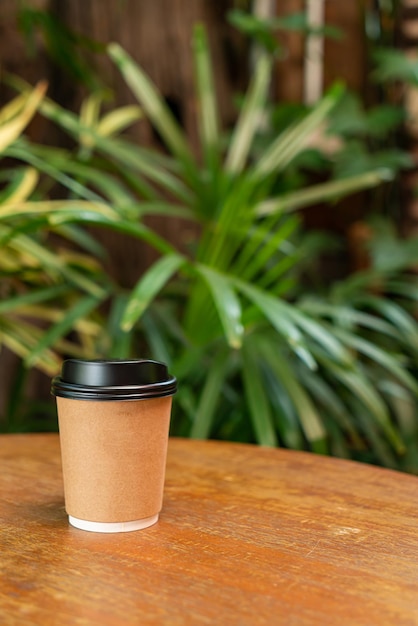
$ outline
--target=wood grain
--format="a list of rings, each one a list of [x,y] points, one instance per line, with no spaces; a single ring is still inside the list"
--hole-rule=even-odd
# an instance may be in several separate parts
[[[260,625],[269,624],[303,625],[418,625],[418,478],[366,465],[300,453],[235,444],[172,439],[169,448],[164,507],[158,524],[146,530],[118,535],[103,535],[85,532],[69,527],[64,509],[59,446],[57,435],[11,435],[0,437],[0,622],[8,626],[105,625],[110,626],[204,624]]]

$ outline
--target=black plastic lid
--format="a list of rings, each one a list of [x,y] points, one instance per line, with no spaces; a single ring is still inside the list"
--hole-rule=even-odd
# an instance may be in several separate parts
[[[157,361],[145,360],[91,360],[69,359],[63,362],[61,375],[54,378],[52,382],[51,393],[56,396],[74,399],[89,400],[134,400],[161,397],[172,395],[177,391],[176,379],[169,375],[166,365]]]

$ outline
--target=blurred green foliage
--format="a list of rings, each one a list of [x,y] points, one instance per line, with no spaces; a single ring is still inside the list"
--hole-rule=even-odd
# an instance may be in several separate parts
[[[243,96],[235,127],[227,135],[220,126],[210,57],[204,29],[196,27],[193,40],[201,159],[196,159],[188,139],[150,79],[118,45],[112,44],[108,51],[140,105],[103,113],[98,92],[86,98],[79,116],[44,98],[38,103],[39,111],[71,136],[73,148],[60,149],[34,145],[18,135],[3,153],[68,188],[68,203],[54,203],[42,198],[35,207],[32,187],[21,206],[0,215],[14,238],[29,232],[34,240],[45,232],[70,239],[90,255],[60,263],[51,277],[52,257],[36,259],[48,285],[41,289],[21,279],[27,267],[21,262],[16,270],[21,286],[7,294],[14,323],[13,299],[39,293],[51,307],[44,288],[69,290],[74,302],[21,354],[26,365],[39,364],[51,353],[68,354],[68,332],[79,326],[75,348],[88,357],[150,356],[167,362],[180,383],[173,416],[172,433],[185,436],[222,438],[307,449],[417,472],[417,401],[418,325],[413,315],[418,295],[414,276],[406,271],[416,259],[416,244],[404,247],[390,229],[375,225],[370,243],[370,269],[330,284],[317,271],[314,287],[309,279],[330,239],[305,232],[296,210],[322,202],[333,201],[359,190],[382,185],[410,162],[402,151],[384,149],[385,133],[394,132],[403,115],[391,106],[366,111],[358,100],[336,85],[314,108],[274,106],[269,97],[272,57],[269,51],[259,55],[247,93]],[[160,256],[129,291],[108,278],[101,269],[101,249],[87,232],[90,225],[112,229],[153,245]],[[148,214],[184,219],[195,226],[195,236],[184,253],[143,223]],[[149,120],[165,144],[165,153],[136,145],[122,132],[142,116]],[[339,140],[331,153],[311,140],[320,131],[321,138]],[[326,172],[320,183],[311,183],[307,169]],[[301,18],[294,18],[293,28],[304,29]],[[26,99],[30,89],[15,80]],[[272,30],[290,25],[274,23]]]

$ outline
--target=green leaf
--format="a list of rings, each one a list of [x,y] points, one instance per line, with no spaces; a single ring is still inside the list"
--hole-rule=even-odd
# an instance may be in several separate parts
[[[266,317],[281,336],[285,338],[290,348],[312,369],[316,368],[315,360],[307,347],[304,337],[297,326],[292,320],[289,314],[291,307],[286,307],[283,301],[278,299],[250,284],[235,278],[231,278],[237,289],[243,293]]]
[[[369,296],[362,296],[354,300],[354,302],[370,308],[378,313],[383,317],[390,322],[394,329],[405,338],[407,345],[418,351],[418,323],[404,308],[395,302],[385,298]]]
[[[65,223],[68,214],[77,216],[78,221],[88,221],[90,218],[94,220],[97,214],[108,220],[116,220],[120,217],[111,207],[103,203],[94,203],[77,200],[57,201],[34,201],[18,202],[11,204],[6,204],[0,207],[0,219],[4,220],[7,218],[18,217],[33,214],[40,214],[47,217],[49,222],[52,224],[60,223],[61,217]]]
[[[121,107],[104,115],[97,125],[97,133],[105,136],[109,136],[114,134],[120,132],[142,117],[142,112],[139,106],[133,105],[129,105],[127,106]]]
[[[68,285],[56,285],[56,286],[39,289],[35,289],[21,295],[11,297],[7,299],[3,299],[0,303],[0,314],[8,313],[11,311],[17,311],[22,307],[45,301],[54,299],[67,293],[71,290]]]
[[[219,145],[218,114],[216,102],[216,95],[206,31],[203,25],[199,24],[195,26],[193,33],[193,43],[195,67],[199,108],[199,120],[200,136],[206,159],[206,161],[212,170],[217,167],[219,159]]]
[[[174,251],[174,248],[166,241],[144,225],[139,223],[134,223],[128,220],[122,219],[113,219],[105,215],[94,212],[87,212],[82,215],[77,211],[72,211],[60,210],[59,215],[56,214],[50,218],[50,223],[54,225],[59,224],[60,226],[65,223],[76,223],[81,222],[85,225],[90,224],[111,228],[112,230],[124,233],[147,242],[157,250],[163,254],[168,254]]]
[[[399,469],[393,450],[388,444],[387,439],[379,426],[365,409],[363,404],[355,397],[351,395],[350,400],[351,410],[352,414],[356,416],[356,420],[363,432],[369,448],[373,451],[373,458],[379,463],[389,468],[395,469]]]
[[[418,396],[418,385],[414,379],[407,370],[403,368],[391,354],[381,349],[376,345],[356,335],[335,328],[334,332],[345,344],[355,349],[383,367],[414,393]]]
[[[194,160],[187,144],[186,138],[178,125],[169,109],[165,104],[161,95],[147,76],[142,70],[124,50],[117,43],[111,43],[108,47],[108,52],[110,57],[120,70],[127,83],[147,114],[149,118],[158,130],[165,141],[172,151],[181,161],[194,168],[193,163]]]
[[[320,202],[325,202],[337,199],[349,194],[365,189],[374,187],[381,183],[389,181],[393,176],[390,169],[380,169],[351,177],[310,186],[308,188],[296,191],[260,202],[255,208],[256,215],[264,216],[276,213],[282,213],[297,210],[314,204]]]
[[[229,351],[221,351],[217,355],[208,371],[203,389],[200,394],[200,399],[190,433],[190,437],[196,439],[205,439],[210,437],[215,417],[215,411],[218,405],[224,386],[229,364]]]
[[[25,201],[33,192],[39,180],[39,174],[33,167],[26,167],[24,168],[16,168],[13,178],[9,185],[0,192],[0,207],[17,202]]]
[[[210,207],[210,212],[204,217],[213,225],[206,230],[206,236],[201,238],[198,251],[196,256],[199,261],[223,271],[227,270],[231,261],[240,249],[242,244],[246,237],[246,227],[251,228],[254,218],[248,209],[249,203],[249,196],[254,190],[252,184],[243,176],[236,180],[226,194],[218,200],[215,206]]]
[[[343,96],[335,108],[328,125],[328,132],[334,136],[353,137],[367,135],[368,130],[367,115],[360,97],[356,94],[347,92]]]
[[[297,411],[301,425],[307,439],[315,449],[323,451],[323,447],[326,440],[326,432],[319,414],[305,391],[296,379],[293,368],[280,352],[280,348],[271,343],[263,339],[259,339],[258,347],[261,353],[278,378],[280,379],[286,392],[290,397]]]
[[[0,153],[4,151],[11,144],[18,138],[35,113],[45,93],[47,86],[45,82],[41,82],[23,98],[18,97],[16,100],[20,107],[15,113],[14,117],[2,116],[3,119],[0,118]],[[8,111],[11,111],[10,106]]]
[[[328,318],[338,327],[349,329],[356,329],[359,327],[367,328],[377,333],[383,334],[396,339],[402,341],[402,336],[397,327],[378,317],[349,306],[341,306],[308,298],[299,303],[299,308],[306,314],[310,316]],[[418,334],[414,340],[418,339]],[[359,303],[355,300],[354,304]],[[415,331],[417,333],[418,327]]]
[[[407,277],[402,277],[402,279],[392,279],[388,280],[387,285],[388,290],[392,293],[399,295],[406,299],[415,301],[418,300],[418,285],[415,276],[411,280]]]
[[[341,398],[337,388],[334,388],[327,383],[322,373],[318,375],[305,369],[300,375],[303,388],[310,392],[311,396],[316,400],[316,404],[323,407],[333,418],[343,430],[351,439],[356,446],[361,446],[361,437],[357,430],[353,419]]]
[[[350,355],[339,340],[323,325],[303,314],[296,306],[287,303],[255,287],[234,278],[235,285],[262,311],[279,333],[287,339],[291,348],[300,356],[311,369],[316,369],[315,361],[306,344],[306,334],[327,351],[329,357],[344,365],[349,365],[351,361]],[[304,335],[299,331],[303,330]]]
[[[371,241],[370,248],[374,268],[381,273],[389,273],[412,268],[418,263],[418,237],[403,240],[390,233],[381,231],[375,239]]]
[[[255,179],[261,179],[273,173],[276,174],[284,169],[307,144],[308,140],[312,137],[313,132],[317,130],[326,119],[330,112],[336,104],[343,93],[343,87],[337,83],[329,92],[312,110],[308,115],[288,128],[267,148],[262,156],[252,169],[252,174]]]
[[[228,19],[233,26],[250,36],[261,45],[270,53],[275,52],[280,46],[278,39],[272,32],[268,21],[259,19],[251,13],[238,9],[234,9],[228,13]]]
[[[351,392],[366,408],[385,434],[391,444],[398,453],[403,453],[404,449],[404,445],[399,435],[391,422],[388,411],[380,395],[374,389],[366,378],[357,371],[353,370],[345,370],[335,365],[327,364],[334,377],[341,381]]]
[[[19,159],[30,164],[39,171],[43,172],[73,192],[78,196],[94,202],[103,202],[103,198],[98,194],[92,191],[82,184],[67,175],[56,166],[52,159],[47,160],[42,156],[37,156],[37,150],[30,148],[26,142],[20,141],[8,148],[5,154],[8,156]]]
[[[23,359],[26,359],[38,341],[42,331],[39,328],[20,319],[18,321],[2,318],[0,326],[0,345],[3,344]],[[60,361],[57,355],[50,350],[46,349],[39,354],[35,360],[36,366],[43,370],[49,375],[54,375],[59,371]]]
[[[269,270],[267,268],[271,265],[275,268],[277,267],[278,255],[279,252],[286,253],[286,258],[289,258],[289,251],[283,249],[288,243],[289,237],[294,233],[299,224],[299,220],[294,216],[290,216],[277,225],[277,217],[273,216],[268,219],[263,220],[251,230],[246,229],[246,238],[243,243],[235,261],[233,267],[234,274],[240,276],[241,280],[256,283],[260,286]],[[277,285],[278,275],[275,273],[275,280]]]
[[[112,303],[110,313],[108,317],[107,330],[108,336],[111,340],[111,345],[108,352],[109,358],[120,359],[127,359],[130,355],[132,340],[132,333],[123,331],[121,328],[121,319],[127,304],[128,296],[124,294],[115,296],[112,300]]]
[[[138,149],[121,140],[102,138],[97,138],[97,145],[100,151],[104,152],[113,159],[117,159],[126,166],[132,168],[135,172],[139,172],[154,182],[160,185],[166,190],[183,202],[189,202],[193,199],[193,195],[190,190],[178,176],[172,173],[166,168],[156,159],[151,159],[148,153]]]
[[[377,68],[372,75],[375,80],[379,82],[396,81],[402,81],[414,85],[418,85],[418,64],[416,58],[410,58],[402,51],[394,49],[383,48],[385,49],[375,50],[374,54],[374,58]]]
[[[194,217],[193,210],[186,206],[182,206],[177,204],[173,204],[169,202],[142,202],[133,207],[138,211],[138,215],[142,216],[153,215],[172,217],[180,217],[178,218],[193,220]]]
[[[99,117],[102,100],[101,94],[94,92],[88,95],[82,102],[80,109],[80,121],[81,125],[87,128],[95,129],[96,128]],[[82,148],[80,155],[88,157],[94,145],[90,133],[81,132],[79,136],[80,145]]]
[[[266,386],[263,380],[256,362],[254,356],[253,350],[244,344],[243,355],[243,366],[242,373],[243,377],[244,389],[253,426],[257,441],[260,445],[276,447],[278,442],[273,423],[272,411],[265,390]]]
[[[301,450],[305,448],[305,443],[303,433],[302,433],[296,409],[294,405],[285,390],[285,389],[273,370],[265,362],[262,367],[267,387],[267,394],[272,407],[274,422],[277,430],[281,439],[288,448]],[[257,340],[257,335],[254,335],[254,339]]]
[[[406,113],[403,107],[396,106],[389,104],[380,104],[369,111],[367,118],[368,133],[373,137],[379,138],[385,140],[389,133],[393,131],[399,130],[400,126],[405,122]]]
[[[9,241],[8,245],[20,253],[32,258],[43,266],[50,276],[55,277],[60,274],[72,283],[94,296],[100,298],[104,293],[104,288],[83,275],[82,273],[72,268],[58,255],[51,252],[26,235],[18,234]],[[0,231],[0,238],[11,230],[3,227]]]
[[[328,327],[324,324],[317,321],[304,314],[296,307],[286,304],[289,315],[295,323],[323,349],[327,352],[329,356],[337,362],[344,366],[350,366],[352,363],[352,359],[348,351],[340,340],[335,336],[334,329]]]
[[[272,61],[267,55],[261,55],[258,60],[248,92],[245,98],[241,112],[233,132],[225,162],[225,170],[235,174],[242,171],[246,163],[254,136],[259,127],[262,120],[271,72]]]
[[[142,316],[142,325],[146,339],[151,351],[151,353],[156,360],[163,362],[170,366],[171,366],[172,359],[169,347],[168,334],[164,325],[158,323],[159,320],[155,320],[154,307],[150,307]]]
[[[125,309],[121,322],[121,328],[125,331],[130,331],[141,316],[158,293],[186,261],[185,257],[175,253],[164,256],[152,265],[144,274],[133,289]]]
[[[327,24],[318,26],[311,24],[305,11],[301,13],[290,13],[282,17],[270,20],[273,28],[288,32],[291,31],[304,33],[308,35],[313,35],[322,36],[335,39],[341,39],[342,33],[341,29],[332,25]]]
[[[181,200],[190,200],[191,192],[181,179],[171,172],[177,168],[168,158],[160,155],[155,151],[147,150],[130,144],[124,140],[100,135],[95,129],[84,125],[75,115],[63,109],[51,100],[45,100],[40,107],[42,114],[55,122],[65,129],[70,135],[79,140],[81,135],[89,140],[91,147],[95,146],[112,161],[116,160],[135,171],[137,177],[140,173],[161,185]],[[101,200],[100,196],[65,174],[56,167],[53,156],[48,161],[43,157],[39,158],[30,151],[14,146],[8,149],[7,153],[30,163],[42,171],[44,171],[80,196],[93,200]],[[143,181],[138,180],[137,183],[142,193],[148,198],[152,198],[160,196]]]
[[[384,395],[393,411],[397,422],[404,437],[414,437],[418,432],[418,425],[416,417],[417,411],[417,405],[416,398],[402,386],[392,380],[384,380],[379,384],[379,388]]]
[[[241,320],[241,304],[227,277],[211,268],[198,264],[195,268],[205,281],[210,291],[221,321],[228,343],[232,348],[237,349],[241,347],[244,329]]]
[[[47,161],[52,162],[60,172],[64,172],[94,186],[100,194],[102,202],[104,196],[109,200],[111,205],[116,209],[135,203],[136,199],[135,195],[131,193],[121,181],[117,179],[113,172],[101,170],[97,167],[78,162],[74,160],[70,152],[52,150],[48,147],[41,147],[31,145],[30,150],[36,154],[43,162]]]
[[[73,330],[79,320],[85,317],[94,309],[98,307],[104,296],[99,297],[95,296],[86,296],[80,300],[64,315],[60,321],[52,326],[43,334],[41,339],[35,347],[30,352],[25,359],[25,364],[30,367],[34,365],[40,356],[46,349],[51,347],[61,338],[69,332]]]

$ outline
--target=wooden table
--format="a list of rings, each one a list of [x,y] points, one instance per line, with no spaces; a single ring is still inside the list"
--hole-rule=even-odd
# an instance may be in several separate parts
[[[302,453],[244,445],[174,439],[170,440],[164,508],[158,524],[146,530],[114,535],[94,534],[69,527],[64,507],[58,435],[6,435],[0,437],[0,617],[1,626],[164,625],[280,625],[385,626],[418,625],[418,478],[365,465]]]

